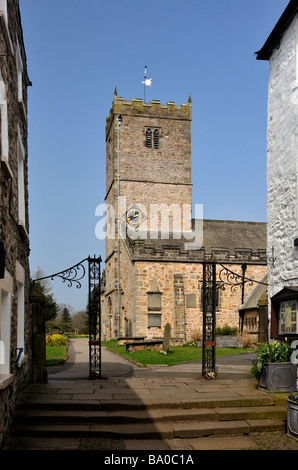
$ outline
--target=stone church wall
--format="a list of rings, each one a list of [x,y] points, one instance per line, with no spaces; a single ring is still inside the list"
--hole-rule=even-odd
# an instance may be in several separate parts
[[[198,263],[147,262],[137,261],[132,264],[128,253],[122,252],[123,259],[121,281],[127,288],[121,299],[123,308],[122,312],[132,323],[132,335],[136,337],[162,338],[165,324],[170,323],[172,327],[172,339],[180,344],[195,340],[199,337],[202,331],[202,312],[201,301],[202,265]],[[242,292],[239,286],[232,290],[229,285],[223,290],[219,290],[219,297],[217,313],[217,326],[227,325],[239,328],[239,314],[238,309],[242,302],[241,297]],[[148,294],[152,289],[152,282],[155,278],[158,289],[161,294],[161,309],[148,308]],[[246,273],[247,278],[261,281],[267,270],[265,265],[248,265]],[[149,315],[160,316],[160,326],[150,326]],[[241,275],[241,265],[225,265],[233,271]],[[252,291],[256,284],[245,285],[245,298]],[[122,331],[124,331],[124,322],[122,318]]]

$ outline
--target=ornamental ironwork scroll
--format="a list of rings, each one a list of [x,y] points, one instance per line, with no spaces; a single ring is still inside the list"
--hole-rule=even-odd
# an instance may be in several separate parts
[[[221,268],[218,274],[218,286],[221,290],[225,290],[226,286],[229,286],[232,292],[236,292],[236,288],[242,288],[242,304],[244,301],[244,296],[245,298],[244,291],[246,284],[251,287],[255,284],[262,284],[267,286],[267,284],[261,281],[256,280],[245,277],[245,273],[248,265],[244,262],[241,266],[242,273],[240,274],[236,273],[232,271],[222,264],[218,263]]]
[[[88,276],[89,280],[88,289],[88,308],[87,306],[89,325],[89,378],[94,379],[101,378],[101,312],[100,289],[101,269],[100,271],[101,257],[92,257],[86,258],[75,265],[69,268],[54,274],[34,279],[33,282],[36,282],[48,279],[60,278],[62,281],[67,283],[69,287],[76,286],[79,290],[82,286],[81,282],[87,272],[84,264],[87,260],[88,264]]]
[[[210,379],[214,379],[216,376],[215,362],[216,364],[216,335],[215,337],[216,320],[217,289],[225,290],[227,286],[235,293],[237,287],[242,289],[242,304],[244,301],[244,289],[245,285],[253,286],[254,283],[259,284],[268,285],[264,282],[245,277],[247,266],[245,263],[241,265],[242,274],[235,273],[222,264],[210,260],[202,262],[203,266],[203,286],[202,299],[203,321],[202,356],[202,377]],[[218,280],[217,277],[217,266],[221,268],[218,273]]]
[[[81,282],[80,282],[84,277],[86,273],[86,270],[83,263],[89,259],[87,258],[86,258],[75,265],[71,267],[57,273],[47,276],[43,277],[33,280],[33,282],[42,281],[40,280],[50,279],[52,280],[57,277],[61,279],[62,279],[63,282],[67,282],[68,286],[68,287],[72,287],[74,284],[79,290],[81,287]]]
[[[202,350],[202,377],[209,379],[214,379],[216,375],[215,366],[215,346],[216,310],[216,262],[203,262],[203,327]]]

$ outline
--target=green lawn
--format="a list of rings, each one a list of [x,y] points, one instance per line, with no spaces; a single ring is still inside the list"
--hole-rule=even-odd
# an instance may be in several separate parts
[[[46,363],[48,366],[52,365],[56,365],[57,363],[64,362],[67,358],[67,346],[57,346],[47,345],[46,348]]]
[[[138,363],[146,366],[151,364],[156,365],[166,365],[170,366],[185,362],[189,362],[203,359],[202,358],[202,349],[195,346],[177,346],[169,348],[170,354],[166,355],[158,351],[148,350],[132,352],[126,352],[126,348],[125,345],[121,345],[117,346],[117,340],[112,340],[107,342],[102,342],[102,346],[104,346],[108,349],[130,360],[132,360]],[[254,350],[245,348],[216,348],[216,357],[219,357],[250,352],[254,352]]]

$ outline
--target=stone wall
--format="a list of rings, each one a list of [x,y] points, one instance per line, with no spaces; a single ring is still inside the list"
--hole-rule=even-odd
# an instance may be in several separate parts
[[[172,337],[179,343],[197,340],[201,335],[203,322],[202,313],[202,262],[181,262],[173,260],[134,260],[123,242],[121,250],[121,310],[122,314],[121,325],[121,337],[125,332],[124,315],[132,325],[132,337],[144,336],[148,338],[162,338],[165,324],[170,323],[172,328]],[[239,327],[239,314],[238,309],[242,302],[242,291],[240,286],[233,289],[227,284],[223,290],[218,289],[218,306],[216,316],[217,326],[223,326],[227,324],[232,327]],[[250,279],[260,282],[267,271],[266,264],[248,264],[245,276]],[[109,292],[107,288],[103,295],[105,306],[103,306],[103,318],[107,318],[109,298],[114,307],[110,311],[110,322],[117,305],[117,289]],[[161,309],[149,308],[148,293],[152,291],[152,284],[153,280],[157,283],[158,290],[161,294]],[[242,275],[241,263],[236,264],[224,263],[226,267],[237,274]],[[160,316],[160,326],[150,326],[149,315]],[[256,287],[257,283],[246,283],[244,292],[245,298]],[[218,264],[217,269],[217,276],[219,280],[219,271],[223,268]],[[107,327],[105,339],[110,339]],[[116,254],[113,260],[116,264]]]
[[[0,42],[1,64],[0,89],[1,101],[0,105],[2,126],[1,131],[0,202],[0,241],[3,242],[6,254],[4,278],[0,280],[0,339],[4,345],[4,359],[0,365],[0,444],[8,432],[13,413],[16,398],[19,392],[26,384],[29,378],[31,362],[31,319],[29,299],[29,242],[28,185],[27,116],[27,88],[30,84],[27,73],[27,68],[18,0],[8,0],[7,5],[7,15],[0,14]],[[13,362],[17,356],[17,347],[21,346],[24,350],[18,367]],[[18,81],[18,72],[21,79],[20,88]],[[7,130],[2,125],[7,122]],[[20,173],[21,163],[24,169]]]

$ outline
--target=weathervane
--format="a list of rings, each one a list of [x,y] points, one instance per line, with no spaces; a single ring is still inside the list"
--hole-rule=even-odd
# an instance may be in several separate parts
[[[147,76],[147,66],[145,66],[144,79],[144,81],[142,82],[144,85],[144,101],[145,103],[145,98],[146,86],[150,86],[151,87],[152,82],[152,78],[148,79]]]

